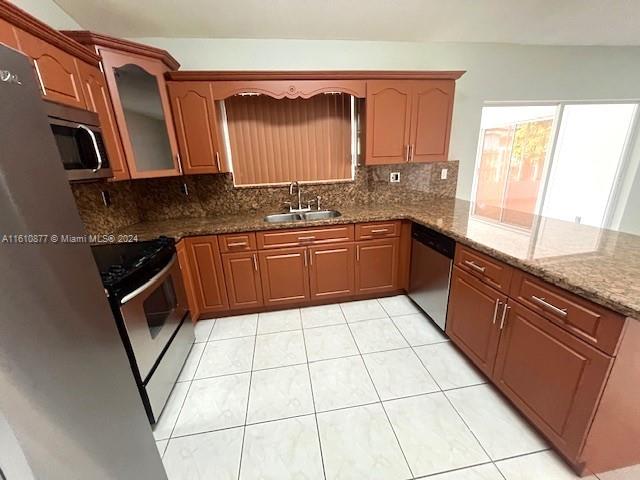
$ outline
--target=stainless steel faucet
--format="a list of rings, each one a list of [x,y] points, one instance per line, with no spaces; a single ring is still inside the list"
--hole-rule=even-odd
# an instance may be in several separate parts
[[[295,186],[297,193],[297,206],[295,209],[291,203],[289,203],[289,211],[292,213],[306,212],[311,210],[310,204],[305,207],[302,207],[301,189],[300,185],[298,181],[292,181],[290,185],[290,190],[289,188],[290,195],[293,195],[294,187]]]

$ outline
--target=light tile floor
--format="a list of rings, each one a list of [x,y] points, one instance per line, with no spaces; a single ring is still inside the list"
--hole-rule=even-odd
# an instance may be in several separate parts
[[[199,321],[196,327],[196,342],[153,434],[170,480],[288,480],[404,480],[423,478],[438,480],[573,480],[579,478],[550,450],[547,444],[426,317],[404,296]],[[640,478],[640,466],[585,478],[589,480],[628,480]]]

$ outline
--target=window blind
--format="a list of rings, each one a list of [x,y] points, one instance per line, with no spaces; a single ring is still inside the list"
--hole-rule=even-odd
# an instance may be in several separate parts
[[[253,96],[234,96],[225,100],[228,134],[235,184],[241,186],[287,183],[293,181],[324,181],[352,179],[351,102],[351,95],[337,93],[316,95],[308,99],[275,99],[265,95]]]

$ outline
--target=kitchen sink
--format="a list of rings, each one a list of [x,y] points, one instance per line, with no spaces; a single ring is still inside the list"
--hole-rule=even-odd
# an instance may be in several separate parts
[[[311,221],[324,220],[341,216],[341,212],[334,210],[321,210],[319,211],[312,211],[300,213],[289,213],[271,214],[264,217],[264,221],[268,223],[279,223],[303,221]]]

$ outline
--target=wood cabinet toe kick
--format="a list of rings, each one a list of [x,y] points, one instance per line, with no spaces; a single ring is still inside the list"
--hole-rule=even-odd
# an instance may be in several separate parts
[[[468,247],[457,245],[452,277],[446,331],[453,342],[548,440],[579,474],[597,473],[640,463],[640,450],[636,446],[640,436],[640,413],[635,400],[640,392],[640,322],[623,316]]]

